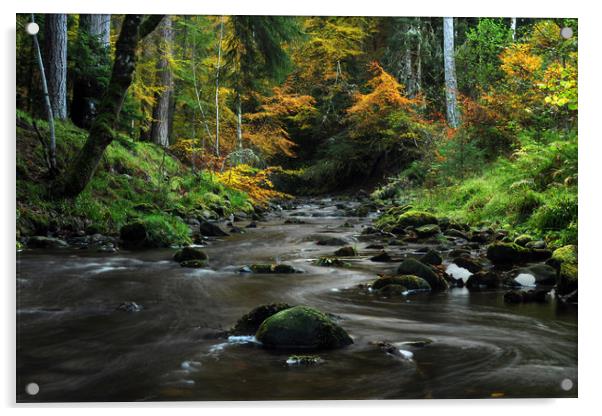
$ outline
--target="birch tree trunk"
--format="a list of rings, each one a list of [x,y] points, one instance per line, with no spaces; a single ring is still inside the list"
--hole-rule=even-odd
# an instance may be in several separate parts
[[[237,93],[236,101],[237,111],[237,137],[238,149],[242,149],[243,147],[242,134],[242,111],[241,98],[240,93]]]
[[[172,20],[170,16],[166,16],[163,20],[162,24],[159,29],[160,42],[159,49],[160,58],[157,66],[159,85],[162,89],[156,96],[155,106],[153,110],[153,120],[151,126],[151,139],[154,143],[165,147],[169,146],[169,123],[170,99],[173,88],[173,78],[170,66],[170,60],[172,52],[173,35],[172,24]]]
[[[454,46],[454,30],[453,17],[444,17],[443,27],[444,37],[444,58],[445,80],[446,103],[447,117],[447,121],[450,127],[454,128],[458,127],[460,120],[457,104],[457,85],[455,65]]]
[[[516,25],[517,21],[516,17],[512,17],[514,18],[511,18],[511,24],[512,40],[515,41],[516,39]]]
[[[96,68],[87,68],[84,63],[79,63],[80,69],[77,73],[74,82],[71,117],[72,121],[78,126],[84,128],[89,128],[93,120],[97,113],[97,107],[104,91],[104,86],[98,81],[98,67],[102,66],[106,67],[109,61],[110,33],[110,15],[98,14],[81,14],[79,17],[79,27],[78,32],[80,47],[87,47],[92,53]]]
[[[67,116],[67,14],[47,14],[45,17],[45,57],[46,71],[48,86],[48,92],[53,112],[54,118],[64,120]]]
[[[143,20],[143,15],[126,15],[116,44],[115,59],[109,84],[99,106],[99,114],[94,120],[87,140],[75,159],[63,176],[54,186],[54,196],[61,197],[75,197],[83,191],[95,172],[106,148],[114,139],[119,116],[127,91],[132,82],[134,70],[136,66],[138,45],[142,39],[155,29],[163,17],[162,15],[152,15]]]

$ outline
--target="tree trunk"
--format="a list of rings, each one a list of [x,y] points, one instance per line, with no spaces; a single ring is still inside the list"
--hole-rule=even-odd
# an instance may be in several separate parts
[[[240,93],[237,93],[236,101],[237,111],[237,137],[238,149],[242,149],[243,147],[242,134],[242,111],[241,98]]]
[[[448,124],[453,128],[458,127],[460,118],[459,117],[457,102],[457,87],[454,50],[454,26],[452,17],[445,17],[443,22],[444,40],[444,58],[445,82],[447,118]]]
[[[173,87],[173,78],[170,66],[170,60],[172,52],[173,34],[171,16],[166,16],[161,25],[159,34],[160,38],[159,53],[160,57],[157,68],[159,80],[158,84],[161,90],[156,96],[155,106],[153,110],[153,119],[151,127],[151,139],[154,143],[164,147],[169,146],[169,123],[170,99]]]
[[[512,17],[514,18],[511,18],[511,24],[512,40],[514,41],[516,38],[516,25],[517,21],[516,17]]]
[[[216,118],[216,126],[215,149],[215,154],[218,158],[220,155],[219,132],[219,80],[221,60],[222,44],[223,38],[224,22],[224,18],[222,15],[220,26],[220,34],[218,46],[218,59],[216,71],[216,87],[215,96]]]
[[[108,88],[100,103],[98,116],[93,121],[87,141],[65,174],[55,186],[54,196],[74,197],[83,191],[95,172],[107,146],[114,140],[116,127],[123,102],[132,80],[137,58],[137,50],[140,40],[153,31],[162,19],[163,15],[151,15],[143,21],[143,15],[126,15],[121,30],[116,46],[115,59]]]
[[[104,85],[99,82],[97,68],[91,68],[87,67],[82,63],[76,63],[79,67],[74,82],[71,117],[72,121],[78,126],[82,128],[89,128],[93,120],[97,113],[97,108],[104,91]],[[109,61],[110,31],[110,15],[96,14],[81,14],[79,18],[79,42],[80,46],[91,51],[97,67],[106,67]]]
[[[54,117],[63,120],[67,118],[67,14],[47,14],[45,17],[45,40],[46,72],[48,84],[48,91]]]

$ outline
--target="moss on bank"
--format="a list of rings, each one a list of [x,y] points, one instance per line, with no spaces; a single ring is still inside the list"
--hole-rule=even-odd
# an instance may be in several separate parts
[[[119,136],[107,149],[95,175],[84,191],[73,200],[54,200],[48,197],[47,190],[50,183],[47,177],[43,149],[33,127],[33,120],[26,114],[19,112],[17,126],[17,214],[17,239],[23,236],[83,230],[89,233],[118,234],[120,227],[129,222],[140,221],[147,226],[150,239],[165,244],[184,244],[190,242],[189,229],[185,222],[188,217],[213,218],[239,211],[251,212],[253,208],[247,196],[243,193],[229,188],[218,182],[210,173],[194,174],[166,151],[151,143],[133,141],[125,136]],[[75,156],[87,138],[87,132],[67,122],[56,121],[57,167],[62,171]],[[42,135],[47,134],[47,124],[40,120],[35,120]]]

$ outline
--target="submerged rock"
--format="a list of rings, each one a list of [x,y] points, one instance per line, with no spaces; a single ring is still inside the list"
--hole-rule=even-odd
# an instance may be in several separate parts
[[[329,256],[324,256],[319,258],[318,258],[315,263],[319,266],[345,267],[349,264],[345,262],[337,257]]]
[[[332,236],[316,236],[316,244],[320,245],[331,246],[338,246],[347,244],[347,241],[341,238]]]
[[[489,271],[480,271],[471,275],[466,282],[466,287],[469,289],[480,289],[484,288],[491,289],[500,287],[502,283],[501,277],[497,274],[493,272]]]
[[[142,310],[143,309],[142,305],[140,305],[135,302],[130,301],[126,301],[126,302],[121,303],[116,309],[120,311],[131,313],[134,312],[138,312]]]
[[[68,247],[68,243],[63,240],[57,238],[41,236],[31,236],[27,241],[27,248],[64,248]]]
[[[343,257],[350,257],[357,256],[357,252],[354,247],[348,246],[344,246],[334,252],[335,257],[336,256]]]
[[[401,263],[397,269],[397,273],[403,275],[412,275],[420,277],[428,282],[433,291],[440,291],[448,289],[448,285],[444,278],[438,274],[429,266],[413,258],[408,258]]]
[[[249,266],[250,270],[254,273],[263,274],[287,274],[296,273],[300,272],[292,266],[287,264],[280,263],[278,264],[253,264]]]
[[[286,363],[291,366],[312,366],[321,364],[324,360],[320,356],[314,355],[293,355],[287,358]]]
[[[325,314],[315,309],[305,306],[297,306],[277,313],[264,320],[256,333],[256,337],[266,348],[328,349],[340,348],[354,343],[345,330],[335,323]]]
[[[388,262],[392,261],[392,257],[385,251],[383,251],[378,254],[370,258],[371,261],[376,262]]]
[[[180,262],[180,266],[182,267],[193,268],[202,268],[206,266],[207,266],[208,262],[205,260],[194,259],[196,260],[188,260]]]
[[[547,300],[547,291],[543,290],[534,290],[524,291],[516,290],[512,290],[504,293],[504,302],[513,304],[522,303],[528,303],[532,302],[541,303],[545,303]]]
[[[376,280],[372,285],[372,289],[379,290],[391,285],[396,285],[401,286],[408,290],[423,290],[430,291],[431,287],[429,283],[424,279],[420,277],[412,275],[403,275],[399,276],[388,276],[382,277]]]
[[[173,259],[177,262],[181,262],[193,260],[208,261],[208,255],[203,251],[197,248],[193,247],[185,247],[175,253]]]
[[[285,303],[272,303],[270,304],[262,305],[255,308],[240,318],[230,332],[233,335],[254,335],[257,331],[263,322],[265,320],[271,316],[283,310],[291,308],[292,306]]]

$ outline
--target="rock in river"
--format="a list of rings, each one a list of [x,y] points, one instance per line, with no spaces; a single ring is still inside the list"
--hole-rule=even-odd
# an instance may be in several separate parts
[[[208,257],[206,253],[198,248],[192,247],[185,247],[180,250],[176,252],[173,258],[176,262],[182,262],[192,260],[196,260],[207,261]]]
[[[230,332],[233,335],[252,335],[256,333],[263,321],[275,314],[281,311],[291,308],[291,305],[284,303],[272,303],[270,304],[262,305],[255,308],[239,319],[234,327]]]
[[[434,265],[441,265],[443,260],[440,254],[434,250],[428,250],[420,259],[420,261],[425,264]]]
[[[344,246],[334,252],[334,255],[340,257],[350,257],[355,256],[357,255],[357,251],[351,246]]]
[[[200,233],[204,236],[216,237],[223,236],[228,236],[229,234],[221,229],[218,225],[210,222],[206,220],[202,219],[199,226]]]
[[[429,266],[413,258],[408,258],[401,263],[397,269],[397,273],[403,275],[412,275],[420,277],[428,282],[434,292],[448,289],[448,285],[444,278],[438,274]]]
[[[63,240],[56,238],[41,236],[33,236],[28,239],[27,244],[27,248],[65,248],[69,245]]]
[[[409,290],[423,290],[430,291],[431,287],[429,283],[424,279],[420,277],[412,275],[403,275],[399,276],[388,276],[382,277],[376,280],[372,285],[372,289],[379,290],[391,285],[395,285],[402,286]]]
[[[256,334],[256,338],[267,348],[319,349],[327,349],[340,348],[354,343],[345,330],[335,323],[325,314],[315,309],[305,306],[297,306],[277,313],[264,320]]]

